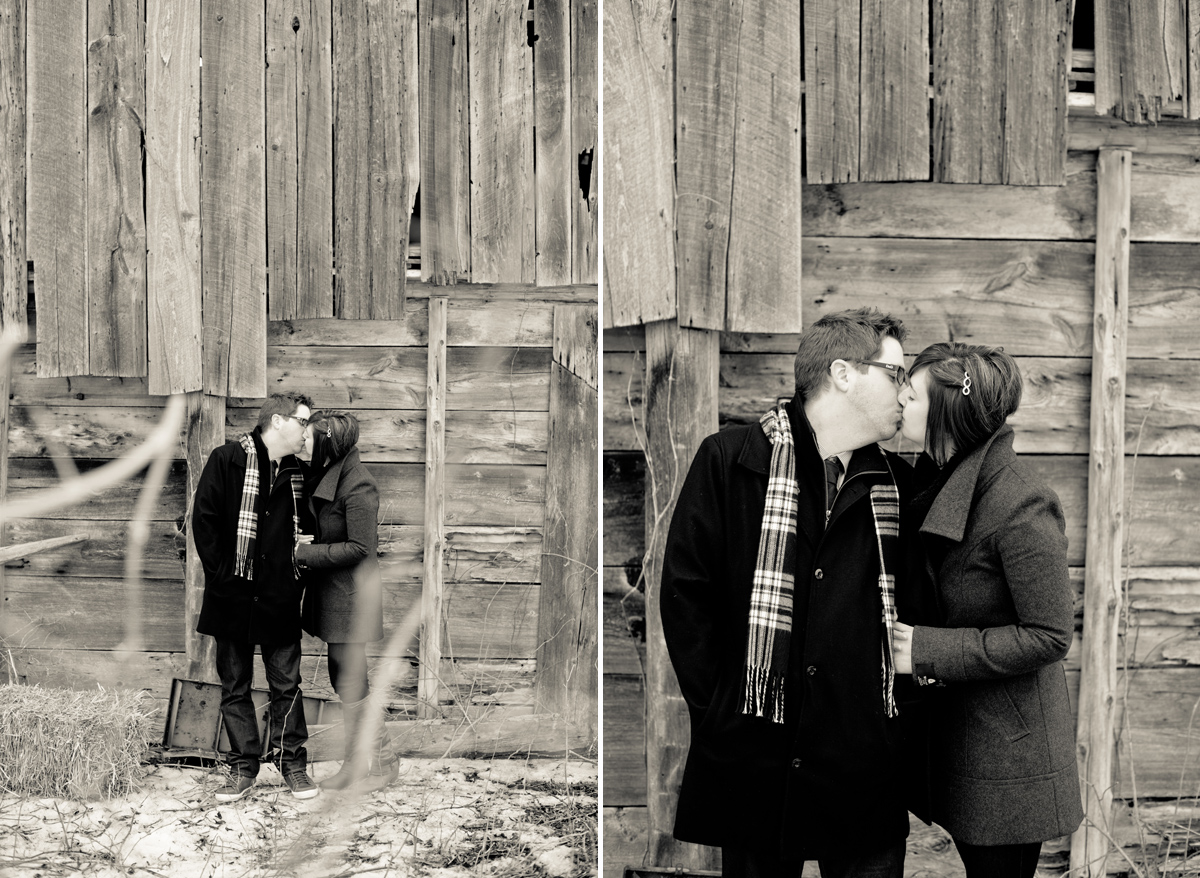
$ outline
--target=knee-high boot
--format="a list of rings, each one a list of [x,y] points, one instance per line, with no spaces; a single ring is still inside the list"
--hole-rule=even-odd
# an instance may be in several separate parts
[[[367,776],[369,751],[358,746],[365,712],[369,704],[369,698],[356,702],[343,702],[344,748],[344,760],[338,772],[329,778],[318,783],[322,789],[337,790],[346,789]]]
[[[361,735],[371,742],[367,753],[368,757],[366,775],[354,783],[355,790],[367,792],[383,789],[397,779],[399,771],[399,761],[394,751],[384,724],[386,712],[370,710],[369,702],[363,704],[364,710],[359,719],[362,724]]]

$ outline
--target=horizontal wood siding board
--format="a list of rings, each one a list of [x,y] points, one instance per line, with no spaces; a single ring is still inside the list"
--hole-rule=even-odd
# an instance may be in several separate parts
[[[423,347],[427,342],[427,307],[425,303],[410,302],[404,317],[397,320],[303,320],[270,322],[268,330],[269,344],[310,346],[404,346]],[[526,347],[550,347],[552,342],[552,320],[554,305],[534,302],[503,307],[499,306],[472,307],[470,303],[456,307],[452,300],[449,305],[447,345],[451,347],[508,345]]]
[[[28,257],[36,270],[35,293],[42,317],[37,326],[38,374],[45,377],[87,375],[89,370],[87,317],[86,210],[87,143],[86,139],[87,19],[85,0],[54,0],[29,5],[27,23],[27,143],[28,147],[26,220]]]
[[[645,757],[646,736],[644,684],[641,676],[619,675],[605,673],[602,682],[604,703],[603,718],[605,753],[603,762],[604,804],[609,805],[645,805],[647,795]]]
[[[142,153],[146,107],[145,9],[142,0],[112,0],[88,5],[87,204],[89,375],[145,376],[147,372],[147,321],[145,191]]]
[[[606,450],[602,459],[602,516],[604,531],[602,564],[606,567],[616,567],[640,571],[645,550],[645,483],[647,472],[644,454],[636,453],[612,453]]]
[[[201,390],[202,386],[201,340],[203,335],[200,221],[200,0],[171,0],[151,4],[147,10],[146,119],[145,117],[148,341],[149,371],[147,389],[154,395]]]
[[[670,318],[676,315],[675,182],[672,170],[675,156],[673,0],[651,0],[645,4],[607,3],[603,8],[604,55],[603,204],[605,236],[603,256],[604,264],[603,327],[624,326]]]
[[[4,565],[9,576],[14,571],[43,576],[101,578],[119,578],[124,575],[130,526],[127,522],[98,521],[91,519],[21,519],[6,523],[9,544],[15,545],[78,533],[88,533],[92,538],[85,542],[29,556]],[[139,572],[148,579],[180,580],[184,572],[182,554],[184,539],[174,521],[157,521],[152,523]]]

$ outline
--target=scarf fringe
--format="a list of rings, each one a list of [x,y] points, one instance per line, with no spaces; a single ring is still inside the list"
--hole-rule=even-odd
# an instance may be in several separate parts
[[[773,722],[782,724],[784,720],[784,680],[782,675],[772,673],[766,668],[758,665],[745,668],[745,677],[739,706],[739,710],[742,714],[768,718]]]

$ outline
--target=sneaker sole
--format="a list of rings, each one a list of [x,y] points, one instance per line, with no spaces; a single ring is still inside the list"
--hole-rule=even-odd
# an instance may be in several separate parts
[[[221,802],[230,802],[237,801],[249,795],[250,789],[237,794],[215,794],[216,801]]]
[[[319,788],[314,788],[310,790],[295,791],[294,789],[292,792],[293,797],[300,799],[305,799],[312,798],[318,795],[320,791]]]

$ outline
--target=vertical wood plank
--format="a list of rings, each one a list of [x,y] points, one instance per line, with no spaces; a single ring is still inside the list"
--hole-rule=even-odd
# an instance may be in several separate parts
[[[801,130],[800,7],[790,0],[746,4],[739,32],[733,166],[724,329],[740,332],[800,332],[801,242]]]
[[[403,120],[407,168],[406,177],[406,214],[411,229],[411,219],[418,195],[421,181],[420,130],[420,99],[419,42],[420,24],[416,0],[408,0],[397,5],[403,37],[401,48],[403,56],[404,99]],[[410,230],[409,239],[413,237]]]
[[[437,296],[429,299],[428,356],[426,405],[426,442],[424,536],[421,637],[419,649],[418,716],[425,719],[440,717],[443,622],[444,575],[445,453],[447,297]]]
[[[1187,31],[1185,35],[1187,55],[1187,83],[1186,98],[1184,102],[1185,117],[1189,119],[1200,119],[1200,0],[1186,0],[1186,13],[1185,18]]]
[[[573,240],[571,227],[573,178],[577,173],[577,164],[572,161],[571,54],[571,19],[570,0],[536,0],[534,7],[535,43],[533,81],[534,90],[535,180],[535,275],[537,285],[543,286],[570,283]]]
[[[146,235],[142,157],[145,111],[145,20],[142,0],[91,0],[88,5],[87,201],[89,375],[144,377],[147,373]]]
[[[604,119],[603,123],[604,327],[612,327],[673,318],[676,314],[674,146],[672,0],[648,0],[644,3],[606,3],[602,9],[604,33],[603,60]]]
[[[996,53],[1001,37],[997,0],[934,0],[932,28],[934,101],[933,106],[933,179],[937,182],[1000,182],[1002,173],[1002,129],[998,124],[1001,98],[1003,59]]]
[[[572,202],[572,283],[597,283],[598,237],[598,185],[599,157],[597,153],[598,81],[598,0],[571,0],[571,140],[574,165],[568,168],[568,174],[573,176],[574,185],[569,181]]]
[[[862,0],[862,82],[860,136],[861,150],[859,180],[868,181],[928,180],[930,171],[929,74],[929,5],[927,0]]]
[[[469,95],[468,90],[466,0],[429,0],[420,4],[420,67],[421,259],[421,279],[438,284],[454,283],[469,276],[470,270]]]
[[[329,0],[267,0],[267,65],[266,78],[268,215],[269,319],[318,318],[333,315],[333,247],[332,8]]]
[[[1095,111],[1097,115],[1115,114],[1130,123],[1158,122],[1161,114],[1162,102],[1171,100],[1172,92],[1163,38],[1162,11],[1158,3],[1130,3],[1125,0],[1095,0]]]
[[[226,397],[213,396],[200,392],[188,393],[187,454],[187,502],[188,514],[185,571],[185,644],[188,665],[187,679],[208,682],[218,682],[215,665],[215,639],[196,631],[203,602],[205,583],[203,566],[196,551],[191,525],[191,512],[194,495],[200,476],[212,450],[225,443]]]
[[[1071,32],[1071,5],[1057,0],[1033,0],[1029,2],[1005,5],[1005,90],[1002,116],[994,124],[1003,123],[1004,149],[1001,182],[1007,185],[1062,185],[1066,180],[1067,79],[1069,68],[1069,36]]]
[[[201,390],[203,386],[201,344],[203,336],[200,213],[200,0],[159,0],[147,6],[146,129],[146,224],[147,228],[148,390],[154,396]]]
[[[201,187],[202,215],[202,263],[204,294],[204,390],[212,395],[258,398],[266,395],[266,304],[265,149],[264,17],[262,8],[236,0],[204,0],[201,19],[203,157]]]
[[[682,326],[721,330],[725,325],[726,283],[734,162],[734,145],[738,91],[738,43],[734,35],[740,31],[744,3],[740,0],[698,0],[677,7],[677,62],[676,71],[677,285],[678,319]],[[624,230],[610,229],[610,234],[623,234]]]
[[[687,749],[689,718],[665,645],[659,603],[663,555],[667,533],[682,482],[702,439],[717,430],[719,332],[682,328],[673,320],[646,324],[645,418],[647,439],[646,554],[644,567],[646,592],[646,665],[648,812],[648,864],[698,869],[716,868],[720,858],[718,849],[675,841],[671,833]]]
[[[25,326],[28,297],[28,278],[26,244],[26,37],[25,0],[15,0],[0,10],[0,329],[12,326]]]
[[[534,283],[535,279],[535,201],[533,163],[532,66],[526,26],[526,4],[521,0],[470,0],[469,23],[470,28],[471,194],[472,278],[474,282]]]
[[[405,118],[407,77],[405,68],[403,24],[413,21],[394,0],[334,0],[334,112],[335,210],[334,248],[336,267],[335,314],[345,319],[395,319],[403,315],[409,223],[407,135]],[[405,0],[404,9],[416,0]]]
[[[552,355],[545,515],[539,596],[535,686],[538,709],[565,716],[569,721],[593,735],[596,729],[597,707],[598,459],[598,320],[595,306],[562,305],[555,307]]]
[[[29,5],[27,19],[28,82],[27,247],[36,272],[35,293],[38,305],[37,336],[37,368],[40,378],[88,374],[86,263],[86,130],[87,18],[85,0],[47,0]]]
[[[1126,345],[1129,310],[1129,235],[1132,155],[1129,150],[1101,149],[1097,167],[1097,224],[1088,495],[1088,508],[1081,677],[1077,731],[1077,753],[1083,790],[1085,821],[1072,837],[1070,860],[1072,875],[1104,876],[1112,822],[1114,750],[1116,734],[1118,632],[1122,605],[1121,560],[1125,534],[1124,472]]]
[[[805,125],[807,180],[811,183],[858,182],[860,161],[859,140],[861,127],[859,106],[861,25],[859,0],[808,0],[804,5]]]

